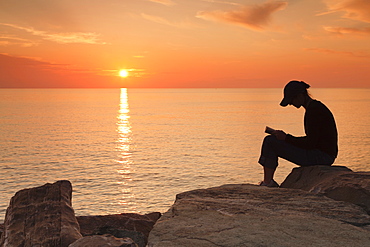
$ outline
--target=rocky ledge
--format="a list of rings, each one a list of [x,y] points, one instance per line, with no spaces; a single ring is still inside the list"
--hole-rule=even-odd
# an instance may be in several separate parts
[[[316,167],[295,168],[283,183],[281,188],[269,188],[246,184],[232,185],[225,185],[213,188],[196,190],[177,195],[174,205],[158,220],[150,234],[148,247],[197,246],[203,247],[212,246],[267,246],[283,247],[293,246],[369,246],[370,240],[370,216],[368,215],[370,198],[370,173],[356,173],[345,167],[331,166],[314,166]]]
[[[6,215],[4,225],[0,225],[0,246],[82,247],[113,246],[147,246],[151,247],[182,246],[228,246],[326,246],[368,246],[370,242],[370,172],[353,172],[346,167],[336,166],[313,166],[315,167],[295,168],[282,184],[280,188],[268,188],[248,184],[226,185],[218,187],[185,192],[177,195],[174,205],[161,217],[161,213],[153,213],[145,215],[133,214],[126,214],[99,216],[85,216],[75,217],[71,203],[72,187],[69,181],[61,181],[36,188],[21,190],[11,199]]]

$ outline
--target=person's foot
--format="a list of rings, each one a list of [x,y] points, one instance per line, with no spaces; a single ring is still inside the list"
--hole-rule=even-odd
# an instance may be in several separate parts
[[[270,183],[266,183],[263,181],[260,182],[259,186],[274,187],[279,187],[279,185],[276,181],[272,180],[271,179]]]

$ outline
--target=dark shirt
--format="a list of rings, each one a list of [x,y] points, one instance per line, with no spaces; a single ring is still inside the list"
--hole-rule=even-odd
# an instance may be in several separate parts
[[[318,149],[336,158],[338,153],[338,135],[335,121],[333,116],[331,112],[324,104],[317,100],[313,100],[308,106],[305,113],[304,120],[304,125],[306,136],[300,137],[296,137],[288,134],[286,138],[286,142],[287,142],[301,148],[306,149]]]

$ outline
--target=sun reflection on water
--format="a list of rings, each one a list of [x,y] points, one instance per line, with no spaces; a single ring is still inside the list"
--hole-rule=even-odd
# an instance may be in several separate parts
[[[121,88],[120,97],[120,105],[117,117],[117,131],[119,136],[117,144],[118,156],[117,162],[121,165],[121,169],[118,169],[117,172],[120,177],[119,183],[121,192],[121,196],[118,200],[120,205],[130,207],[131,209],[135,207],[133,197],[134,199],[134,195],[131,188],[132,177],[132,166],[130,146],[131,140],[131,128],[129,118],[130,120],[127,88]]]

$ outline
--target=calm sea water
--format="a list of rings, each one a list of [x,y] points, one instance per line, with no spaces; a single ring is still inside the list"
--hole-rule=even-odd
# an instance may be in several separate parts
[[[165,212],[173,204],[176,194],[193,189],[204,188],[231,183],[258,183],[262,177],[262,169],[257,162],[266,125],[297,135],[303,135],[303,119],[304,109],[278,106],[282,95],[281,89],[0,89],[0,218],[2,222],[10,199],[18,190],[54,182],[63,179],[70,180],[73,185],[73,206],[77,215],[92,215],[131,212],[144,213],[156,211]],[[356,171],[370,171],[370,89],[314,89],[310,92],[329,107],[335,115],[339,132],[339,156],[335,164],[345,165]],[[295,166],[282,160],[276,174],[276,180],[281,183]]]

